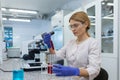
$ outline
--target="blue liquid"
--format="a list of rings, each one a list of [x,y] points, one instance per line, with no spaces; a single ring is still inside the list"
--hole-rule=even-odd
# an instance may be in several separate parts
[[[12,80],[24,80],[20,78],[19,78],[15,78]]]
[[[22,70],[14,70],[13,73],[13,80],[24,80],[24,71]]]

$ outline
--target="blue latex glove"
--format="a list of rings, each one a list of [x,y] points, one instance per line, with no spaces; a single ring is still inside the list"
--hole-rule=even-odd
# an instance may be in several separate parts
[[[44,33],[42,36],[44,43],[47,44],[48,48],[49,48],[53,47],[51,45],[51,34],[47,33]]]
[[[79,76],[80,75],[80,71],[79,68],[70,67],[68,66],[64,66],[57,64],[55,65],[53,65],[53,67],[52,72],[56,74],[56,76]]]

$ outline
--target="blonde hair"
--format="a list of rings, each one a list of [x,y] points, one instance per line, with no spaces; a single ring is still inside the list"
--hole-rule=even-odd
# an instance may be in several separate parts
[[[71,19],[72,20],[78,21],[84,24],[85,23],[86,23],[87,21],[88,25],[86,29],[87,35],[90,36],[88,32],[88,31],[90,27],[90,21],[87,14],[85,12],[82,11],[78,12],[77,12],[72,15],[69,20],[69,23]]]

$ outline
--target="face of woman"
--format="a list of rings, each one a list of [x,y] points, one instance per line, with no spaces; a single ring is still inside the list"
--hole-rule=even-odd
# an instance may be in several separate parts
[[[83,36],[84,36],[85,33],[86,35],[86,31],[87,25],[84,23],[82,23],[78,21],[72,20],[70,20],[70,28],[74,35],[78,37]]]

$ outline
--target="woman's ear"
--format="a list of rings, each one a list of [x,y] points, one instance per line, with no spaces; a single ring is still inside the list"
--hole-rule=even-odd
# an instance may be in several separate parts
[[[86,22],[84,24],[87,29],[88,26],[88,21],[84,21]]]

